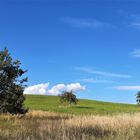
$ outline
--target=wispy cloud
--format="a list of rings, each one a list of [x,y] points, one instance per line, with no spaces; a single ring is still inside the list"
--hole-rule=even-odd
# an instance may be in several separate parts
[[[132,28],[133,27],[138,28],[140,29],[140,22],[135,22],[131,23]]]
[[[132,56],[136,57],[140,57],[140,49],[135,49],[132,53],[131,52]]]
[[[117,87],[113,87],[113,89],[120,90],[133,91],[140,91],[140,86],[115,86]]]
[[[140,15],[136,14],[132,14],[128,16],[127,16],[129,20],[129,27],[134,27],[132,28],[140,29]]]
[[[110,24],[108,23],[102,22],[98,20],[94,19],[88,19],[78,18],[64,17],[65,18],[61,18],[61,22],[62,21],[73,26],[73,27],[82,28],[87,28],[94,29],[104,27],[108,27],[109,26],[110,28]]]
[[[74,69],[81,71],[91,74],[94,74],[102,76],[110,77],[123,78],[132,78],[130,77],[132,76],[125,74],[112,73],[110,72],[98,71],[88,67],[77,67]]]
[[[99,84],[112,83],[116,83],[114,81],[108,80],[103,80],[90,78],[85,78],[87,79],[83,79],[75,80],[79,82],[90,83],[98,83],[96,84],[100,83]]]

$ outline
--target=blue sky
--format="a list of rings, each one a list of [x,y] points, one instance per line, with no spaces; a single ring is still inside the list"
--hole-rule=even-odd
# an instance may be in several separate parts
[[[64,83],[67,87],[73,83],[79,83],[86,90],[78,91],[76,95],[80,98],[83,98],[108,101],[112,102],[135,103],[135,95],[140,88],[140,81],[139,77],[140,71],[140,10],[140,2],[137,0],[134,1],[130,0],[103,0],[99,2],[98,0],[49,0],[22,0],[18,1],[14,0],[0,0],[0,48],[3,49],[6,45],[13,57],[21,60],[23,68],[28,69],[27,75],[29,79],[28,86],[49,83],[52,88],[53,89],[55,85],[61,84],[62,88]]]

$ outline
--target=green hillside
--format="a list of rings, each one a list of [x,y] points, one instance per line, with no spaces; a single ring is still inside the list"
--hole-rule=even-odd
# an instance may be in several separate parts
[[[25,105],[30,108],[28,109],[35,110],[39,110],[55,112],[67,113],[80,114],[94,114],[105,115],[109,114],[124,113],[132,113],[137,112],[140,110],[137,105],[127,104],[113,103],[97,101],[90,100],[86,100],[80,99],[77,105],[69,107],[64,107],[60,105],[58,97],[54,96],[50,96],[36,95],[27,95],[26,98]]]

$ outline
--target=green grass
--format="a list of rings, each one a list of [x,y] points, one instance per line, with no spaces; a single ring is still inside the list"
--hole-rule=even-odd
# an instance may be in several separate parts
[[[87,114],[104,115],[110,115],[120,113],[134,113],[140,111],[140,110],[138,107],[138,106],[131,104],[127,104],[113,103],[97,101],[92,100],[88,100],[80,99],[77,105],[76,105],[69,107],[65,107],[60,104],[59,99],[59,98],[55,96],[51,96],[35,95],[29,95],[25,97],[27,98],[26,99],[25,103],[26,107],[29,107],[29,109],[34,110],[40,110],[54,112],[66,113],[79,114]]]

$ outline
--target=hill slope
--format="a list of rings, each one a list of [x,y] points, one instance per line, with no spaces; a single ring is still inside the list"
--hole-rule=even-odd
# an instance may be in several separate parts
[[[128,104],[111,103],[98,101],[89,100],[85,100],[81,99],[79,100],[78,105],[72,106],[67,108],[60,105],[59,100],[59,98],[55,96],[51,96],[35,95],[27,95],[26,98],[25,105],[30,108],[28,109],[35,110],[39,110],[55,112],[67,113],[80,114],[95,114],[104,115],[108,114],[125,113],[131,113],[138,112],[139,110],[139,109],[136,105]]]

